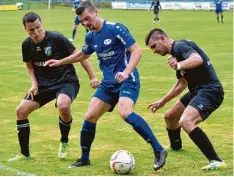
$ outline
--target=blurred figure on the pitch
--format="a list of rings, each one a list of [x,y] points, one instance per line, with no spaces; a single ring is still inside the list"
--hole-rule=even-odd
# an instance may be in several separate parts
[[[159,0],[153,0],[149,9],[150,10],[153,6],[154,14],[154,18],[153,23],[156,23],[156,20],[159,24],[160,23],[159,14],[159,10],[161,9],[162,11],[162,8]]]
[[[73,30],[72,33],[72,38],[68,40],[71,42],[74,42],[75,36],[76,36],[77,28],[80,23],[79,19],[77,15],[75,15],[74,24]],[[80,2],[82,2],[82,0],[74,0],[72,11],[73,9],[73,12],[75,12],[77,7],[79,6]],[[85,27],[86,32],[88,32],[88,31]]]
[[[215,0],[216,10],[215,10],[217,18],[217,22],[219,23],[220,22],[219,17],[220,15],[221,17],[221,22],[224,23],[223,18],[223,1],[221,0]]]
[[[176,71],[177,80],[175,84],[165,96],[160,100],[149,105],[148,107],[153,113],[164,106],[164,105],[177,96],[188,87],[189,91],[175,103],[175,104],[164,116],[170,142],[170,149],[177,151],[182,148],[182,142],[180,133],[181,126],[206,157],[209,161],[209,165],[202,167],[203,170],[219,168],[224,168],[227,166],[225,162],[220,159],[209,139],[203,130],[196,125],[207,119],[213,111],[214,111],[222,104],[224,97],[224,93],[222,85],[218,78],[214,69],[208,57],[198,45],[192,41],[188,40],[176,40],[170,39],[164,31],[160,29],[153,29],[146,35],[145,44],[155,53],[164,56],[168,54],[171,55],[168,59],[168,65]]]
[[[40,108],[52,100],[56,99],[55,105],[58,110],[59,116],[58,118],[61,135],[58,157],[61,158],[66,158],[68,155],[68,137],[72,121],[72,117],[70,107],[73,101],[76,97],[79,91],[80,85],[74,66],[72,64],[61,66],[54,68],[44,66],[46,61],[52,58],[58,61],[62,58],[79,53],[71,42],[61,34],[56,32],[46,31],[43,29],[40,16],[33,12],[28,12],[23,18],[23,24],[27,33],[30,36],[24,40],[22,44],[22,50],[23,60],[26,64],[26,66],[32,85],[28,92],[16,109],[16,113],[18,137],[22,155],[9,159],[9,161],[17,160],[21,157],[26,158],[30,157],[29,145],[30,125],[28,117],[31,113]],[[91,79],[90,85],[94,88],[98,87],[99,84],[91,66],[87,61],[81,63]]]
[[[88,59],[92,53],[96,53],[99,63],[100,68],[104,76],[101,83],[91,101],[88,108],[80,135],[80,142],[82,153],[81,158],[68,167],[72,168],[89,165],[90,165],[90,155],[91,146],[95,137],[97,121],[105,112],[112,112],[118,102],[118,111],[125,122],[131,125],[136,132],[148,143],[152,146],[155,161],[153,166],[154,170],[158,170],[164,166],[167,154],[163,147],[159,143],[151,129],[145,120],[141,116],[134,112],[134,107],[140,91],[140,79],[138,71],[136,67],[140,60],[142,55],[142,50],[125,26],[119,23],[110,22],[105,20],[100,17],[94,4],[88,1],[83,1],[76,10],[76,12],[82,24],[91,31],[88,32],[85,37],[85,43],[82,50],[79,54],[74,54],[59,61],[57,60],[53,60],[47,61],[45,65],[47,66],[55,67],[82,61]]]

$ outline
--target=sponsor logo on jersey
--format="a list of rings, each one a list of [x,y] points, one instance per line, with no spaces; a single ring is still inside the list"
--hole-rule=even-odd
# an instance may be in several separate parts
[[[110,58],[116,53],[113,51],[109,51],[111,52],[104,53],[100,53],[96,54],[99,55],[97,56],[103,59],[104,60],[112,59]]]
[[[104,44],[107,45],[111,44],[112,40],[110,39],[106,39],[105,41],[104,39]]]
[[[40,67],[44,67],[45,62],[34,62],[34,65]]]
[[[52,54],[52,47],[48,46],[50,47],[45,47],[44,51],[45,49],[45,53],[47,56],[51,56]]]

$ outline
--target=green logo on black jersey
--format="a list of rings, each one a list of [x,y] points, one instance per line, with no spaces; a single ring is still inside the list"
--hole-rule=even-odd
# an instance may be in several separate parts
[[[45,49],[45,53],[47,56],[51,56],[52,54],[52,47],[46,47]]]

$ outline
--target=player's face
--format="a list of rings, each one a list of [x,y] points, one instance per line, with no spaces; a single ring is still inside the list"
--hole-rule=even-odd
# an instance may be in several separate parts
[[[153,53],[156,53],[162,56],[166,56],[164,55],[168,54],[168,49],[163,40],[162,39],[154,40],[151,38],[149,41],[148,45],[150,49],[151,49]]]
[[[25,29],[28,33],[29,35],[35,43],[40,43],[44,38],[45,34],[44,33],[44,29],[43,31],[42,25],[39,19],[38,19],[33,22],[34,23],[29,22],[25,24]]]
[[[90,11],[86,9],[81,15],[78,15],[78,17],[81,23],[89,30],[95,30],[97,28],[97,24],[98,18],[97,11],[91,12]]]

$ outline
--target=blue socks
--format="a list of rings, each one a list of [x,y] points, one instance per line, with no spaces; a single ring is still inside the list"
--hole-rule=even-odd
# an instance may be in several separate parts
[[[94,123],[84,120],[83,126],[81,132],[80,139],[80,143],[82,151],[82,154],[81,159],[85,161],[88,161],[89,160],[89,156],[91,145],[95,137],[96,127],[96,123]]]
[[[159,152],[163,150],[163,148],[159,143],[153,133],[151,129],[144,119],[140,117],[140,116],[133,112],[125,119],[126,122],[130,124],[137,133],[141,135],[141,136],[146,142],[151,144],[152,147],[155,152]],[[83,126],[81,131],[80,140],[80,141],[82,152],[81,160],[88,161],[89,159],[90,149],[93,141],[95,137],[96,127],[96,123],[94,123],[84,120]]]
[[[156,138],[153,133],[151,129],[144,119],[135,113],[133,111],[125,120],[128,124],[132,125],[133,129],[148,143],[150,143],[152,147],[155,152],[159,152],[163,150],[163,147],[161,146]]]

